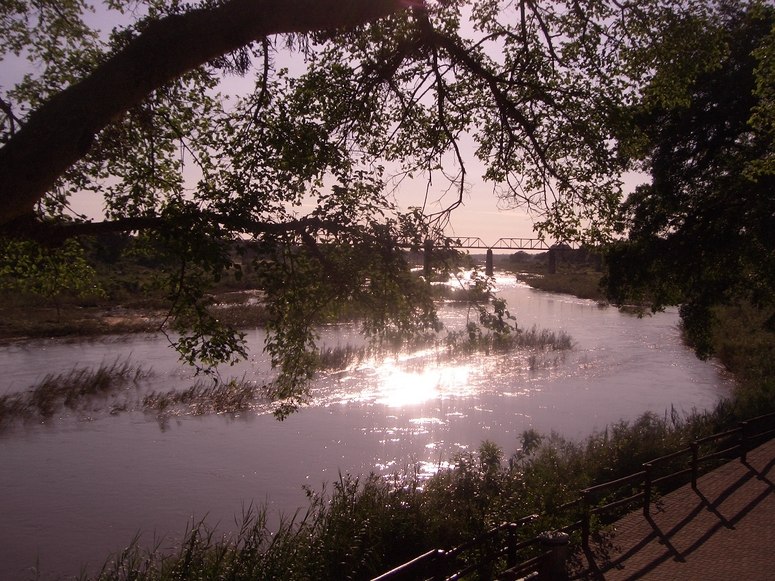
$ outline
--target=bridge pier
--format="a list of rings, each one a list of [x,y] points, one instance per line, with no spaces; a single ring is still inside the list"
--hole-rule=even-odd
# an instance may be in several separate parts
[[[593,252],[593,259],[596,272],[604,272],[604,257],[602,253],[598,252]]]
[[[548,270],[549,274],[557,274],[557,250],[551,248],[548,252]]]
[[[493,252],[491,248],[487,248],[486,255],[485,276],[493,276],[494,272],[493,263]]]

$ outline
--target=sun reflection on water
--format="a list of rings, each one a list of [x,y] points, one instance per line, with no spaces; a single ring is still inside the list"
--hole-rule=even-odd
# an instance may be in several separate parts
[[[472,371],[472,365],[446,365],[442,366],[430,365],[409,370],[394,360],[382,362],[375,370],[378,380],[376,384],[375,402],[389,407],[403,407],[421,404],[441,397],[470,395],[474,392],[470,379]]]

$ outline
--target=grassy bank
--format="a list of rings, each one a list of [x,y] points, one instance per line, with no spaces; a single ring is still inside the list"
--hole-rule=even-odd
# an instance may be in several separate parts
[[[606,298],[600,287],[601,273],[583,269],[573,271],[550,274],[544,274],[526,273],[518,275],[518,279],[537,289],[549,292],[571,294],[581,298],[606,302]]]
[[[775,315],[775,309],[758,309],[747,303],[717,309],[718,325],[713,334],[713,344],[717,358],[736,379],[735,395],[733,401],[738,414],[742,416],[749,416],[775,410],[775,331],[769,323]]]
[[[600,286],[602,274],[595,256],[582,250],[576,251],[567,251],[560,254],[556,261],[554,273],[550,271],[548,253],[530,254],[523,252],[518,252],[500,261],[499,267],[515,273],[518,279],[534,288],[544,291],[574,295],[581,298],[606,302],[606,297]]]
[[[0,343],[23,339],[61,337],[85,338],[111,334],[150,333],[159,331],[166,322],[170,304],[162,297],[153,294],[120,300],[116,298],[61,297],[56,306],[30,296],[22,296],[0,293]],[[266,320],[267,315],[265,307],[255,300],[255,292],[223,290],[208,296],[209,309],[222,323],[241,329],[261,327]]]

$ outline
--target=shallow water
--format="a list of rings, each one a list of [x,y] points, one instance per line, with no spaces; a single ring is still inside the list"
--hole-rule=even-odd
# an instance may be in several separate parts
[[[0,433],[0,515],[0,578],[21,579],[38,562],[44,578],[77,574],[82,567],[98,568],[109,553],[120,550],[140,531],[142,544],[153,545],[155,536],[165,546],[173,544],[192,520],[203,519],[227,532],[246,506],[267,503],[272,514],[290,514],[305,503],[303,484],[317,490],[343,473],[392,472],[415,466],[429,475],[459,450],[474,449],[486,438],[494,441],[510,453],[518,447],[518,437],[527,427],[580,438],[621,419],[632,419],[646,411],[664,413],[708,408],[729,392],[729,383],[712,363],[700,362],[681,344],[675,311],[642,319],[574,297],[537,292],[505,276],[498,280],[499,291],[523,328],[538,327],[567,331],[575,341],[572,351],[539,356],[532,353],[466,357],[440,363],[433,354],[367,362],[345,372],[326,374],[315,383],[312,404],[281,423],[268,414],[171,418],[163,428],[152,415],[135,412],[111,416],[97,406],[94,411]],[[162,336],[143,336],[81,343],[41,341],[0,349],[0,393],[25,389],[47,373],[126,358],[155,370],[147,388],[163,390],[191,385],[192,371],[181,367]],[[228,374],[262,381],[270,377],[266,359],[259,351],[264,336],[257,330],[249,334],[253,357]],[[441,310],[445,322],[460,325],[469,314],[465,309],[448,305]],[[352,329],[326,329],[323,339],[332,345],[349,341]]]

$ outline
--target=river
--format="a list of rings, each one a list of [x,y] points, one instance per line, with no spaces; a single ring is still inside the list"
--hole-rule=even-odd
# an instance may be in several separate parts
[[[498,443],[508,455],[517,449],[520,434],[528,427],[580,439],[612,423],[651,411],[661,414],[710,408],[730,391],[730,383],[713,363],[699,361],[682,345],[675,311],[639,318],[574,297],[536,291],[516,281],[512,275],[497,276],[498,289],[522,328],[538,327],[568,332],[574,341],[572,350],[539,355],[529,352],[465,357],[442,362],[424,353],[363,364],[349,371],[325,374],[316,381],[311,404],[280,423],[267,413],[174,417],[163,423],[142,411],[112,415],[98,406],[92,411],[58,417],[39,425],[29,424],[0,433],[0,579],[28,579],[36,565],[44,579],[76,575],[84,568],[98,569],[109,554],[122,550],[138,533],[143,545],[172,546],[192,521],[202,519],[223,531],[233,530],[241,512],[251,505],[266,504],[275,519],[305,505],[304,485],[316,490],[343,474],[391,473],[416,466],[429,475],[459,450],[475,449],[485,438]],[[192,383],[191,370],[181,367],[162,336],[132,336],[88,341],[37,341],[0,348],[0,394],[27,389],[47,373],[125,359],[155,370],[144,389],[166,389]],[[266,357],[261,354],[262,332],[249,332],[252,358],[228,373],[260,381],[269,375]],[[330,328],[322,334],[328,345],[344,344],[351,339],[352,329]],[[469,314],[463,307],[443,306],[441,316],[450,325],[461,324]]]

